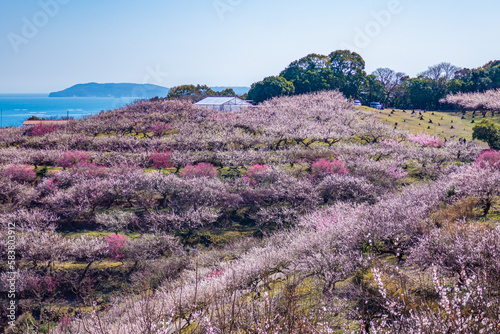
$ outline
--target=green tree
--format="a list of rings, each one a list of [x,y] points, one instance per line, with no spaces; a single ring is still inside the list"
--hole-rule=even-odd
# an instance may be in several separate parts
[[[250,91],[248,93],[248,98],[256,102],[261,102],[274,97],[288,95],[292,95],[294,92],[294,87],[293,83],[289,81],[282,77],[271,76],[267,77],[262,81],[252,84]]]
[[[404,78],[407,78],[406,74],[400,72],[396,72],[389,68],[379,68],[373,72],[372,75],[375,76],[377,82],[383,86],[384,97],[379,99],[380,102],[389,103],[393,104],[396,93]]]
[[[329,78],[331,75],[331,71],[329,68],[329,60],[327,56],[316,54],[311,54],[298,60],[294,61],[284,70],[280,74],[280,76],[293,83],[295,90],[295,94],[300,94],[330,89]]]
[[[182,85],[180,86],[172,87],[169,92],[167,96],[168,99],[187,99],[192,101],[197,102],[208,96],[219,96],[219,93],[214,91],[209,87],[205,85]]]
[[[491,149],[497,150],[500,149],[500,127],[496,124],[490,120],[486,119],[482,119],[480,122],[476,123],[473,129],[473,139],[481,140],[481,141],[487,142]]]
[[[329,56],[330,68],[332,72],[332,77],[330,83],[330,89],[339,89],[347,97],[355,97],[359,96],[363,84],[366,78],[365,63],[362,57],[357,53],[346,50],[340,50],[331,53]]]
[[[492,89],[500,88],[500,61],[496,60],[488,63],[481,67],[474,69],[465,69],[458,72],[457,78],[464,82],[462,92],[480,92]]]
[[[27,119],[28,121],[33,120],[45,120],[45,118],[40,118],[36,116],[32,116]]]
[[[410,79],[404,82],[404,88],[406,91],[409,105],[406,107],[413,108],[428,109],[432,108],[433,103],[432,100],[433,92],[430,79],[421,76],[419,77]]]
[[[385,97],[384,85],[379,81],[377,80],[375,75],[368,75],[363,82],[361,89],[358,96],[361,101],[364,105],[368,105],[372,102],[377,102],[386,103],[388,102]]]
[[[217,93],[218,96],[225,96],[236,97],[237,95],[232,88],[228,88],[224,90],[221,90],[223,91]]]

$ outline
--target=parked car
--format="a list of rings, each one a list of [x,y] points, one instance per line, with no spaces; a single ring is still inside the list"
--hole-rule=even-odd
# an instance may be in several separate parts
[[[354,105],[358,106],[362,106],[362,104],[360,100],[354,100]]]
[[[382,104],[379,103],[381,102],[371,102],[370,105],[371,108],[376,108],[374,109],[380,110],[384,109]]]

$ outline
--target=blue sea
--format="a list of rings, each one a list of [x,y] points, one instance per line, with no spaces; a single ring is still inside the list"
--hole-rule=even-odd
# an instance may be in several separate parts
[[[138,99],[137,97],[129,97],[117,98],[109,97],[101,98],[91,97],[49,98],[47,94],[0,94],[0,127],[15,126],[21,126],[24,120],[32,116],[48,119],[58,119],[62,117],[79,118],[89,115],[96,114],[103,110],[106,111],[122,107]]]

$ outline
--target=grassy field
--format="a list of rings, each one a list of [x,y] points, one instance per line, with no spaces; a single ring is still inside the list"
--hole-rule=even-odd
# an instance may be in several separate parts
[[[484,118],[479,112],[473,117],[471,112],[466,113],[465,119],[462,119],[462,114],[458,112],[446,112],[430,111],[426,112],[416,110],[412,116],[412,110],[408,110],[404,111],[399,109],[391,110],[393,109],[377,110],[363,106],[364,107],[357,107],[361,110],[373,113],[377,113],[378,117],[384,122],[395,126],[399,129],[405,129],[415,133],[424,133],[437,136],[448,139],[455,136],[457,138],[463,137],[468,140],[472,140],[472,130],[475,123],[472,123],[473,119],[476,122]],[[489,112],[486,118],[500,124],[500,116],[491,117]],[[481,146],[486,145],[482,142]]]

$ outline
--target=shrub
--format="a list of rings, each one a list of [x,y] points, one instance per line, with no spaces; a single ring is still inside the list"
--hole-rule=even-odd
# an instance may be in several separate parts
[[[181,174],[182,177],[190,178],[199,177],[216,177],[217,175],[217,170],[212,164],[208,163],[199,163],[195,166],[191,165],[186,166]]]
[[[28,165],[21,165],[17,166],[13,166],[5,168],[2,172],[3,176],[4,176],[18,182],[24,183],[28,183],[33,181],[36,177],[36,174],[32,167]]]
[[[167,150],[166,149],[164,153],[158,152],[156,152],[150,156],[149,157],[150,165],[152,168],[159,169],[172,167],[173,165],[170,160],[171,160],[171,152]]]
[[[489,145],[491,149],[496,149],[496,150],[500,149],[500,126],[492,121],[487,119],[483,119],[474,126],[473,131],[473,139],[481,140],[485,142]]]
[[[347,174],[348,171],[345,166],[343,162],[338,160],[330,161],[322,159],[311,164],[311,169],[312,175],[319,178],[322,178],[328,175],[334,175],[332,174],[342,175]]]

